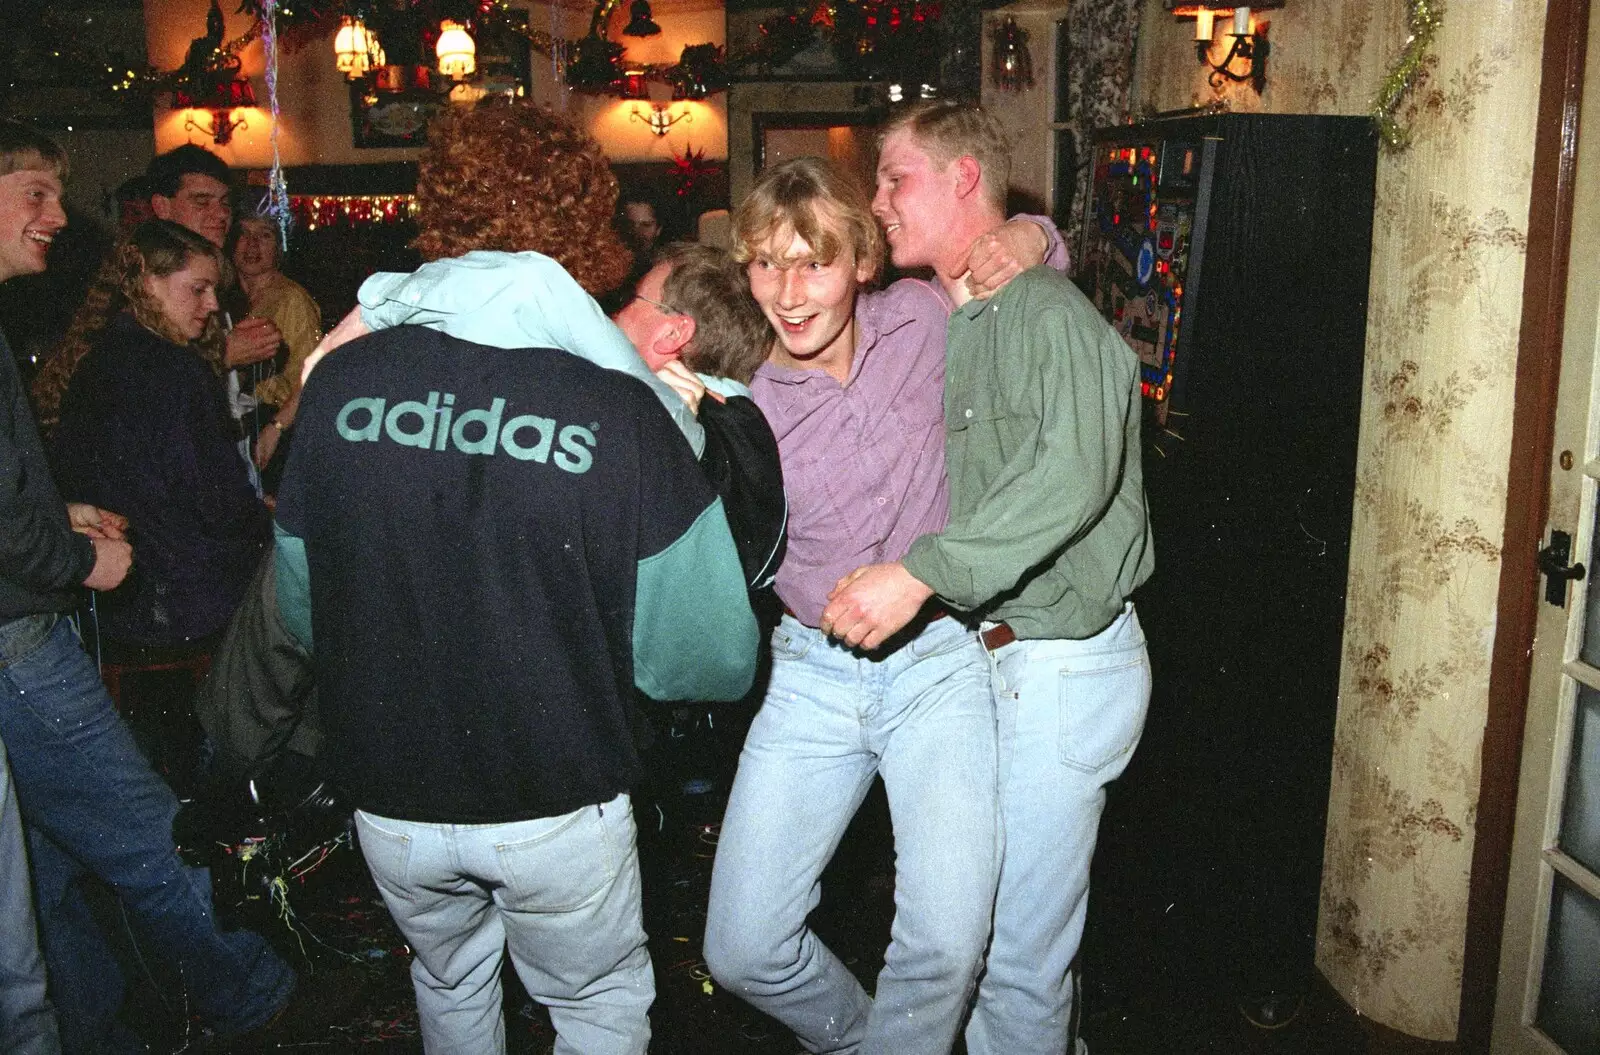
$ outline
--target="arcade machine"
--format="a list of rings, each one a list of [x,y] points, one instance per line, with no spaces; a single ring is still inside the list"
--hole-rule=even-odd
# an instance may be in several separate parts
[[[1143,462],[1156,554],[1156,573],[1136,598],[1154,667],[1154,692],[1142,746],[1111,796],[1102,829],[1085,957],[1092,998],[1097,959],[1108,987],[1130,991],[1201,987],[1263,1026],[1290,1019],[1312,981],[1314,938],[1339,674],[1356,457],[1373,212],[1376,138],[1366,118],[1215,113],[1110,129],[1095,138],[1093,179],[1077,271],[1079,284],[1139,355],[1145,420]],[[1128,962],[1129,941],[1157,950],[1157,963]]]

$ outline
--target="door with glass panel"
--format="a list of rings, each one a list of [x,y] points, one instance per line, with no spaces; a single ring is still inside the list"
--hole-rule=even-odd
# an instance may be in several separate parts
[[[1600,60],[1600,4],[1593,4],[1589,29],[1587,70],[1581,110],[1561,375],[1551,465],[1549,523],[1540,562],[1544,573],[1525,731],[1492,1048],[1495,1055],[1591,1055],[1600,1051],[1600,580],[1600,354]]]

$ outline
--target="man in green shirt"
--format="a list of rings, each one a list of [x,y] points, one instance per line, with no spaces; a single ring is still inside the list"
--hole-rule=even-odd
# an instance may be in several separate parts
[[[1068,279],[1047,268],[1031,268],[988,302],[971,299],[963,277],[965,248],[1003,218],[1011,148],[996,119],[976,108],[933,102],[896,115],[883,131],[874,212],[883,223],[895,265],[932,267],[951,303],[944,402],[951,516],[945,531],[916,539],[903,561],[865,567],[840,580],[822,617],[822,628],[849,644],[870,648],[903,626],[931,595],[982,620],[994,674],[1000,741],[1000,800],[1005,842],[993,940],[966,1039],[971,1055],[1052,1055],[1085,1050],[1075,1036],[1073,965],[1084,923],[1090,864],[1107,784],[1123,771],[1140,736],[1150,693],[1150,660],[1129,596],[1154,567],[1140,463],[1140,413],[1135,356]]]

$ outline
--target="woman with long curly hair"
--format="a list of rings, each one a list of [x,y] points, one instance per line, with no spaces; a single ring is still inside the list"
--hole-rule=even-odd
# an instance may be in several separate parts
[[[54,448],[58,484],[70,501],[86,501],[126,516],[139,560],[127,583],[98,601],[99,626],[103,638],[120,647],[206,649],[236,608],[270,533],[270,514],[253,490],[236,446],[217,359],[205,349],[215,347],[216,291],[222,270],[221,251],[206,239],[171,221],[155,220],[140,225],[116,251],[110,270],[118,281],[100,300],[100,310],[85,318],[79,337],[90,349],[78,363],[62,401]]]

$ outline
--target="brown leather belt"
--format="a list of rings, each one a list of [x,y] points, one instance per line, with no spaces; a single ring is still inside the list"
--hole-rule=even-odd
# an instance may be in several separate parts
[[[982,644],[988,651],[993,652],[1017,640],[1016,634],[1008,624],[1001,622],[981,632],[979,636]]]

